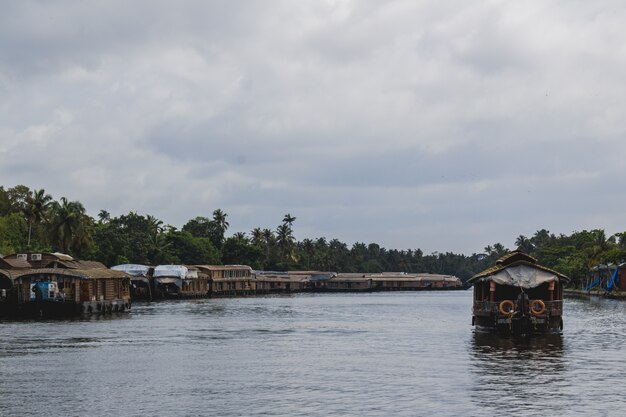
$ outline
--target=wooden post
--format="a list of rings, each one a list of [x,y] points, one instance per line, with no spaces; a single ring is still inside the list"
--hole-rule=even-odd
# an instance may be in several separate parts
[[[496,289],[496,284],[494,281],[490,281],[490,302],[494,302],[494,298]]]

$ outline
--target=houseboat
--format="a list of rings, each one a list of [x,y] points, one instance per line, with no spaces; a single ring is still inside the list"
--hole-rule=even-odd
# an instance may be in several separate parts
[[[224,296],[234,296],[251,295],[257,293],[258,288],[255,276],[253,276],[251,267],[246,265],[195,265],[201,274],[205,274],[208,278],[208,295],[217,297]]]
[[[194,266],[176,265],[160,265],[154,268],[153,277],[153,297],[156,299],[179,298],[187,298],[206,297],[208,294],[208,284],[209,276],[198,268]]]
[[[125,272],[131,276],[131,284],[130,288],[131,298],[134,301],[139,300],[148,301],[152,301],[153,297],[152,292],[152,278],[154,270],[154,267],[138,264],[122,264],[111,267],[111,269]]]
[[[1,265],[10,268],[0,270],[0,311],[3,315],[20,316],[30,316],[70,315],[82,313],[108,313],[118,311],[126,311],[130,309],[130,276],[123,272],[111,270],[99,262],[75,260],[68,255],[52,253],[13,254],[2,259]]]
[[[497,260],[495,265],[473,276],[468,282],[474,286],[473,309],[472,323],[477,330],[498,332],[502,334],[527,335],[538,333],[559,333],[563,327],[563,285],[570,280],[565,275],[538,264],[536,259],[518,250],[510,253]]]

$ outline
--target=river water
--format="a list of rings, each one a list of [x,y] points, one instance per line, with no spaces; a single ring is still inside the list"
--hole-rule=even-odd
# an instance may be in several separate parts
[[[626,398],[621,392],[626,383],[626,303],[609,300],[566,299],[563,336],[516,340],[475,333],[471,325],[471,291],[447,292],[406,292],[363,294],[311,294],[136,304],[131,313],[112,317],[54,321],[0,321],[0,416],[50,415],[137,416],[157,415],[274,416],[372,416],[617,415],[626,415]]]

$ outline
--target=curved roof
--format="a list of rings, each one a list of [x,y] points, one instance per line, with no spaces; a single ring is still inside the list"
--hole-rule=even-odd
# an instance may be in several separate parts
[[[523,266],[528,267],[548,273],[556,276],[559,280],[563,280],[569,282],[570,278],[562,274],[547,267],[537,264],[537,260],[529,255],[519,250],[516,250],[505,255],[497,260],[495,265],[476,274],[468,280],[470,284],[482,278],[485,278],[493,276],[505,270],[510,268]]]
[[[40,269],[34,269],[22,272],[23,271],[15,271],[13,275],[14,278],[30,276],[52,274],[76,277],[83,279],[117,279],[130,278],[130,275],[124,272],[105,268],[93,269],[77,269],[55,268],[42,268]]]

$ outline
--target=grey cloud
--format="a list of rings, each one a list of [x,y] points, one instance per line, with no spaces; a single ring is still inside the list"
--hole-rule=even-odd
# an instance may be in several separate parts
[[[479,251],[487,244],[531,233],[543,226],[557,233],[592,227],[623,228],[620,209],[624,204],[624,138],[626,54],[619,44],[625,13],[616,5],[566,2],[535,4],[388,1],[330,2],[190,1],[176,3],[148,1],[130,2],[7,2],[0,18],[0,177],[5,187],[21,183],[84,202],[93,215],[102,207],[117,215],[132,210],[150,213],[179,228],[187,219],[221,208],[227,212],[234,231],[276,226],[286,211],[296,215],[296,237],[334,236],[347,242],[376,241],[387,247],[420,247],[425,250]]]

